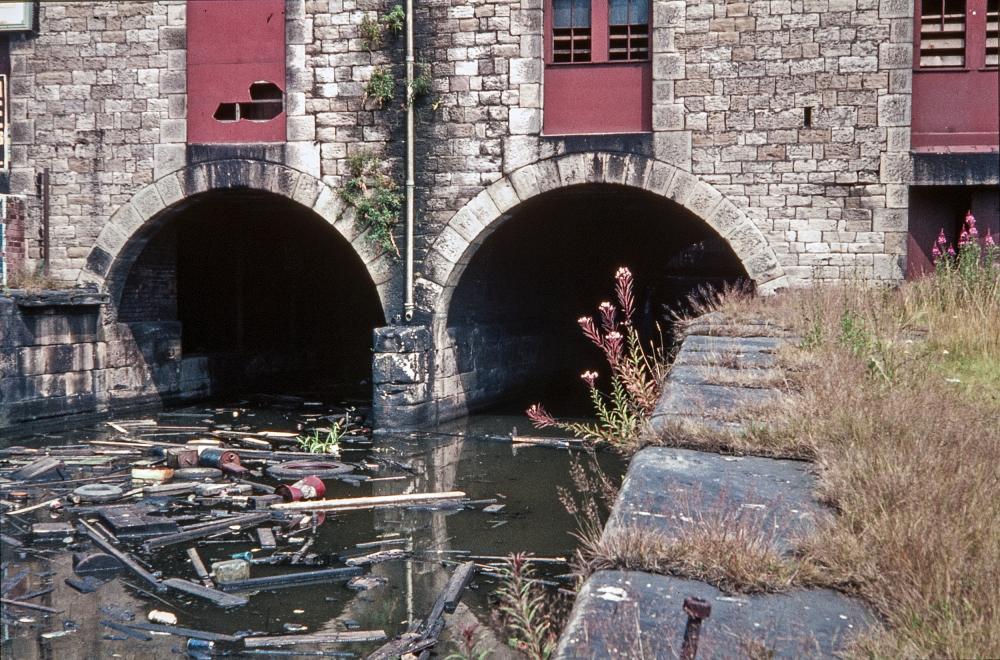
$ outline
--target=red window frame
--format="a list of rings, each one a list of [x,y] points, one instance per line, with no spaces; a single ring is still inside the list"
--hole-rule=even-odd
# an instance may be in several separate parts
[[[650,60],[652,33],[652,0],[646,0],[647,6],[646,40],[644,55],[632,58],[631,40],[639,35],[631,35],[631,28],[626,35],[630,43],[628,57],[611,59],[611,41],[621,39],[620,30],[613,30],[617,34],[612,34],[612,28],[617,26],[610,25],[610,11],[609,0],[590,0],[590,25],[589,30],[590,52],[590,60],[579,60],[555,61],[554,44],[556,37],[554,23],[554,0],[546,0],[544,28],[545,32],[545,61],[547,65],[557,66],[577,64],[600,64],[624,62],[646,62]]]
[[[913,50],[913,70],[928,71],[948,70],[953,71],[970,71],[997,68],[997,23],[1000,19],[1000,0],[964,0],[964,40],[963,61],[961,65],[947,66],[921,65],[921,50],[924,3],[945,6],[950,0],[921,0],[915,3]],[[987,62],[988,50],[992,58],[993,62]]]
[[[611,59],[611,38],[621,45],[621,29],[613,36],[610,29],[609,0],[588,0],[590,8],[590,41],[589,61],[572,61],[572,56],[555,61],[553,54],[554,30],[554,1],[547,0],[544,4],[544,51],[545,73],[543,89],[543,117],[542,134],[548,136],[628,134],[648,133],[652,131],[652,65],[650,44],[652,31],[652,1],[646,0],[647,35],[644,43],[637,41],[634,54],[631,27],[625,32],[626,58]],[[645,46],[641,52],[638,46]]]

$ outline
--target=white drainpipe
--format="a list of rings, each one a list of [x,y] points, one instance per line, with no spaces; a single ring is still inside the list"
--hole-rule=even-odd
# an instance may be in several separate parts
[[[406,180],[405,184],[406,212],[405,220],[406,228],[406,272],[404,314],[405,321],[411,321],[414,313],[414,225],[415,167],[414,144],[415,139],[413,97],[414,67],[413,0],[406,0],[406,123]]]

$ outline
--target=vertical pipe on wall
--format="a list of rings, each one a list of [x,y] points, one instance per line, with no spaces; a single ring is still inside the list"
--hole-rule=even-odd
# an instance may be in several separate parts
[[[43,266],[43,274],[47,276],[50,274],[50,197],[49,181],[50,177],[48,168],[44,168],[42,172],[39,176],[39,193],[42,199],[42,237],[41,254]]]
[[[405,227],[406,235],[406,272],[404,314],[404,320],[409,321],[413,318],[414,306],[414,216],[415,171],[414,140],[415,136],[413,98],[414,63],[413,0],[406,0],[406,54],[405,58],[406,70],[406,181],[405,186],[406,208]]]

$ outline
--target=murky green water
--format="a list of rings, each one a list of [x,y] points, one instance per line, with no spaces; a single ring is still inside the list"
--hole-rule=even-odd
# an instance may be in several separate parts
[[[393,509],[327,514],[322,523],[294,535],[306,542],[316,537],[309,550],[325,566],[343,566],[342,555],[362,554],[357,545],[385,539],[413,549],[412,557],[374,565],[369,574],[384,578],[384,584],[358,593],[337,582],[257,592],[246,606],[228,611],[170,592],[158,594],[166,604],[138,592],[127,583],[147,587],[129,573],[100,587],[95,593],[81,595],[63,582],[72,575],[72,553],[62,545],[27,545],[28,553],[3,546],[4,577],[29,569],[30,578],[5,597],[14,598],[51,586],[53,591],[30,602],[62,610],[54,615],[4,608],[3,658],[149,658],[184,652],[184,638],[156,635],[149,642],[130,639],[100,622],[124,620],[130,614],[142,622],[151,608],[176,612],[180,626],[228,634],[244,631],[280,634],[304,627],[303,633],[380,629],[391,638],[427,614],[455,564],[466,554],[490,558],[521,550],[542,557],[569,557],[574,547],[574,522],[559,503],[556,488],[569,486],[569,451],[500,441],[516,427],[525,432],[531,427],[523,416],[474,416],[428,433],[376,437],[374,445],[345,450],[341,460],[373,464],[381,457],[396,465],[363,472],[371,479],[358,485],[326,479],[327,498],[462,490],[473,500],[494,499],[506,507],[497,515],[482,512],[483,505],[461,510]],[[318,423],[327,410],[320,406],[284,408],[231,406],[207,407],[200,406],[169,410],[156,416],[161,426],[245,425],[253,430],[296,431]],[[496,586],[493,578],[477,576],[456,614],[449,617],[449,629],[456,630],[475,623],[488,624],[491,608],[488,596]],[[258,548],[255,537],[247,534],[195,542],[206,565],[249,550],[256,558],[271,554]],[[75,444],[112,435],[104,424],[16,441],[23,446]],[[183,551],[189,543],[143,557],[164,575],[196,579]],[[286,647],[301,657],[306,651],[345,652],[360,657],[380,644]],[[43,510],[17,517],[16,524],[73,519],[65,513]],[[254,566],[252,577],[314,569],[319,566]],[[608,473],[621,474],[624,463],[612,456],[600,457]],[[200,433],[179,431],[158,438],[179,443]],[[565,567],[546,565],[548,577],[566,571]],[[71,629],[75,632],[47,640],[41,635]],[[4,534],[18,532],[9,521],[4,523]],[[295,550],[303,546],[291,543],[278,550]],[[278,484],[266,477],[253,477],[263,483]],[[448,651],[448,643],[442,643],[437,652]]]

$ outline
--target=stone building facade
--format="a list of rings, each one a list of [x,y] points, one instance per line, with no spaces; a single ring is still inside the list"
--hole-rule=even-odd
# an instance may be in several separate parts
[[[386,328],[375,333],[375,401],[382,414],[413,423],[454,416],[476,401],[490,399],[530,372],[532,341],[524,335],[503,349],[508,327],[459,327],[449,321],[449,304],[468,266],[495,230],[533,201],[593,184],[648,194],[719,238],[760,291],[851,279],[893,283],[904,276],[911,163],[910,134],[913,3],[902,0],[650,0],[649,37],[651,130],[626,134],[544,135],[548,0],[416,1],[413,19],[418,67],[431,75],[433,91],[416,106],[415,319],[403,324],[404,263],[373,244],[340,193],[350,177],[350,157],[366,150],[383,154],[384,167],[402,184],[404,145],[403,39],[387,32],[380,48],[363,39],[364,22],[391,10],[383,0],[287,0],[284,4],[284,141],[198,144],[189,142],[189,20],[194,1],[41,2],[37,33],[8,34],[11,144],[9,192],[30,199],[25,257],[30,266],[41,260],[36,176],[47,167],[50,177],[50,275],[65,283],[90,285],[110,297],[101,314],[104,342],[135,343],[138,332],[118,318],[131,271],[161,230],[200,197],[214,191],[254,191],[279,196],[323,219],[359,259],[378,298]],[[169,323],[141,333],[161,347],[138,346],[148,365],[94,383],[126,400],[126,392],[156,390],[164,400],[210,388],[203,363],[187,364]],[[388,72],[397,80],[395,99],[380,109],[365,93],[374,72]],[[145,296],[177,296],[167,272],[139,263],[152,274]],[[173,374],[149,381],[149,370]]]

